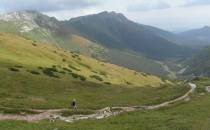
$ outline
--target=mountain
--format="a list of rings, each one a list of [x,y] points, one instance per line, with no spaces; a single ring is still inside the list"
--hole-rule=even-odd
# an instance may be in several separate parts
[[[1,53],[0,58],[0,62],[1,70],[8,71],[16,72],[21,74],[25,74],[29,75],[30,74],[34,75],[48,77],[58,79],[66,79],[80,81],[85,81],[98,83],[105,84],[103,83],[118,85],[145,86],[158,86],[165,83],[161,79],[155,76],[144,74],[146,73],[137,72],[115,65],[101,62],[73,52],[68,52],[62,49],[54,47],[50,45],[46,44],[41,44],[37,42],[13,35],[4,33],[0,33],[0,51]]]
[[[179,36],[188,40],[192,42],[191,44],[193,44],[199,46],[203,46],[210,45],[210,28],[209,26],[205,26],[205,27],[198,29],[191,30],[184,32],[178,34]]]
[[[47,16],[36,11],[19,11],[15,12],[7,13],[0,15],[0,30],[1,32],[12,33],[35,41],[52,44],[57,47],[61,48],[65,48],[67,50],[76,51],[80,51],[89,56],[94,55],[99,55],[95,52],[99,51],[103,51],[103,47],[102,47],[83,37],[73,34],[69,28],[67,28],[59,21],[56,18]]]
[[[174,44],[176,40],[173,40],[174,34],[154,27],[138,24],[127,19],[124,15],[113,12],[103,12],[98,14],[76,18],[74,18],[68,21],[60,21],[55,18],[45,15],[35,11],[19,11],[17,12],[13,12],[0,15],[0,32],[11,33],[39,43],[46,43],[51,44],[56,47],[75,52],[107,62],[115,64],[138,71],[154,74],[160,76],[167,76],[169,73],[162,64],[160,64],[158,60],[162,60],[166,58],[174,58],[186,56],[191,54],[191,49]]]
[[[187,65],[189,65],[186,70],[184,74],[189,75],[194,74],[192,75],[199,76],[210,76],[210,47],[208,47],[202,50],[197,54],[195,54],[195,56],[187,62]]]
[[[124,15],[113,12],[102,12],[102,13],[86,16],[71,19],[71,20],[65,22],[67,26],[69,26],[79,34],[85,37],[101,44],[109,48],[119,49],[123,50],[128,49],[141,53],[149,57],[158,59],[170,57],[180,57],[188,55],[191,52],[187,48],[177,45],[173,43],[168,40],[161,37],[154,32],[148,29],[148,26],[141,25],[127,19]]]

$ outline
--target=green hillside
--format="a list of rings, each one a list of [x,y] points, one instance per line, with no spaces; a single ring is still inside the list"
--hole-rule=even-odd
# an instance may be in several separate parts
[[[154,76],[151,76],[144,73],[139,73],[114,65],[105,63],[85,57],[81,55],[71,52],[67,52],[61,49],[50,46],[46,44],[42,44],[16,36],[3,33],[2,32],[0,38],[1,46],[1,63],[6,66],[8,64],[14,64],[14,66],[18,66],[28,67],[37,71],[40,67],[41,70],[46,69],[56,69],[52,71],[63,73],[63,70],[65,73],[70,72],[83,76],[89,81],[100,82],[98,83],[105,82],[109,82],[112,84],[122,84],[132,83],[133,86],[146,86],[144,85],[158,86],[164,82],[160,79]],[[125,79],[124,75],[128,76]],[[63,74],[59,74],[57,75],[59,76]]]
[[[157,104],[177,97],[186,92],[188,88],[172,83],[168,81],[164,81],[157,77],[143,73],[139,73],[128,69],[111,64],[105,63],[74,53],[65,51],[61,49],[50,46],[47,44],[39,43],[13,35],[4,33],[0,33],[0,83],[1,81],[0,89],[0,113],[21,113],[24,109],[37,108],[43,109],[64,108],[69,108],[69,102],[75,97],[79,103],[78,106],[81,109],[97,109],[109,106],[121,106],[142,105]]]
[[[59,21],[54,18],[47,16],[35,11],[21,11],[17,12],[13,12],[3,15],[0,19],[0,31],[10,33],[33,40],[38,42],[51,44],[57,47],[63,48],[63,49],[75,52],[104,61],[123,66],[134,70],[153,74],[159,76],[166,77],[168,72],[164,70],[163,66],[162,66],[155,61],[145,56],[144,56],[142,52],[138,53],[128,49],[120,49],[108,48],[100,41],[91,40],[89,37],[86,38],[77,33],[74,28],[68,25],[64,24],[66,22]],[[115,45],[115,42],[109,44]],[[11,19],[7,19],[8,16]],[[117,58],[122,57],[124,58]]]
[[[184,64],[189,65],[186,71],[185,70],[185,75],[190,75],[192,74],[196,76],[210,76],[210,48],[208,47],[206,47],[206,48],[202,50],[197,54],[193,55],[195,56],[189,60]]]
[[[109,48],[120,49],[129,49],[143,54],[149,57],[159,59],[171,57],[182,57],[191,54],[191,49],[181,46],[175,44],[162,37],[158,34],[147,26],[141,25],[127,19],[123,14],[119,14],[114,12],[102,12],[102,13],[74,18],[70,20],[65,22],[66,26],[70,27],[81,35],[87,38],[97,42]]]

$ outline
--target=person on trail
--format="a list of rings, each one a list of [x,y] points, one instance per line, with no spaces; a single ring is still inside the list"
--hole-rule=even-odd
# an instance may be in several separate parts
[[[71,102],[71,106],[73,109],[77,109],[76,100],[77,99],[73,99],[72,104]]]

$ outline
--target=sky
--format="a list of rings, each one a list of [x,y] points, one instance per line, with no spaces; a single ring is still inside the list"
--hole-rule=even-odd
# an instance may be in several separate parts
[[[74,17],[85,15],[98,13],[104,11],[114,11],[119,13],[123,13],[125,16],[134,21],[143,24],[155,26],[166,30],[179,32],[195,28],[200,28],[204,26],[210,26],[210,0],[0,0],[0,13],[9,12],[23,10],[35,10],[51,16],[55,17],[60,20],[67,20]]]

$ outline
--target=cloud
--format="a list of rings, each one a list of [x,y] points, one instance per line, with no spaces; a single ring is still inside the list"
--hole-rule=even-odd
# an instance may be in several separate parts
[[[128,6],[127,10],[133,12],[143,11],[158,10],[163,9],[167,9],[171,7],[171,5],[162,0],[152,0],[148,1],[142,1],[136,4],[135,4]]]
[[[206,5],[210,5],[210,0],[189,0],[185,2],[187,3],[183,6],[190,6],[188,7],[193,6],[197,6]]]
[[[0,8],[5,11],[10,11],[27,10],[35,10],[43,12],[53,11],[66,10],[71,10],[84,8],[96,5],[98,4],[97,2],[92,0],[93,1],[87,0],[0,0]]]

